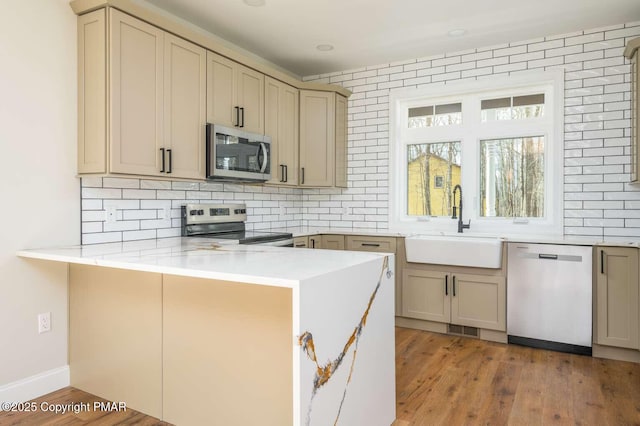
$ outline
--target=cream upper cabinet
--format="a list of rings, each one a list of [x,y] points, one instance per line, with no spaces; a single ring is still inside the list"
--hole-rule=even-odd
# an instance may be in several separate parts
[[[502,276],[490,276],[408,268],[404,268],[402,284],[402,316],[412,318],[501,331],[506,331],[506,279]]]
[[[107,69],[106,10],[101,9],[78,17],[78,47],[79,67],[78,90],[78,173],[107,173],[107,140],[106,119],[107,95],[106,91]]]
[[[166,169],[174,176],[185,178],[203,178],[205,172],[204,145],[206,118],[206,51],[198,46],[169,34],[165,34],[164,99],[164,147],[171,150],[167,155],[171,163],[166,165]]]
[[[162,162],[167,160],[163,151],[163,109],[164,65],[163,61],[164,49],[164,31],[114,9],[110,9],[110,106],[110,171],[117,173],[149,175],[159,175],[164,173]]]
[[[219,124],[231,127],[238,127],[249,132],[264,134],[265,128],[265,119],[264,114],[265,96],[264,92],[265,82],[263,74],[212,52],[207,52],[207,122]]]
[[[631,152],[632,156],[631,161],[631,182],[638,182],[640,179],[640,157],[639,153],[640,145],[640,58],[640,38],[635,38],[628,42],[625,49],[624,54],[627,58],[631,60],[631,74],[632,92],[631,96],[632,104],[632,141]]]
[[[289,85],[269,77],[265,77],[265,134],[271,137],[271,168],[272,178],[268,183],[280,185],[293,186],[298,185],[298,158],[299,136],[299,90]]]
[[[188,178],[204,178],[204,135],[206,120],[206,54],[204,49],[117,10],[109,9],[107,26],[104,9],[79,17],[79,134],[78,169],[80,173],[109,173]],[[109,52],[104,47],[104,33],[109,37]],[[105,63],[109,64],[108,70],[103,72]]]
[[[340,95],[332,92],[300,90],[300,186],[317,187],[346,186],[347,181],[346,174],[346,99]],[[341,117],[336,117],[339,111]]]
[[[596,343],[604,345],[633,349],[640,349],[639,338],[639,302],[638,249],[625,247],[597,247],[596,254],[596,319]]]

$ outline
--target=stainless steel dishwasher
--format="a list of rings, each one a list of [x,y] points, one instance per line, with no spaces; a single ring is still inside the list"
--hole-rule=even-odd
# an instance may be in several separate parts
[[[592,246],[508,243],[507,284],[507,326],[508,342],[511,343],[585,355],[591,355],[592,339]]]

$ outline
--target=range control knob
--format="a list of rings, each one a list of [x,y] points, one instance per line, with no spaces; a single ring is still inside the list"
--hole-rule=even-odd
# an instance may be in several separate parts
[[[192,216],[197,215],[197,210],[191,210],[190,209],[189,214]]]
[[[204,215],[204,210],[201,209],[197,211],[197,214],[200,215]]]

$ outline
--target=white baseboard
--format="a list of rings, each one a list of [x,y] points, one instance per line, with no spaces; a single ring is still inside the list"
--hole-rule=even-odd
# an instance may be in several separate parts
[[[30,400],[70,385],[70,374],[69,365],[50,370],[4,385],[0,386],[0,402],[22,402]]]

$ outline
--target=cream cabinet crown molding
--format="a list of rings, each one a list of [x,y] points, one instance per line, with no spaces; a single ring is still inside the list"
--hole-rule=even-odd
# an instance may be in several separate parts
[[[69,3],[75,15],[82,15],[101,8],[113,7],[173,34],[244,65],[257,71],[300,89],[335,92],[348,98],[353,92],[340,86],[302,81],[286,73],[230,48],[214,38],[189,27],[133,0],[73,0]]]
[[[624,52],[624,56],[628,58],[629,59],[631,59],[636,51],[640,48],[640,37],[639,37],[629,41],[626,46]]]

